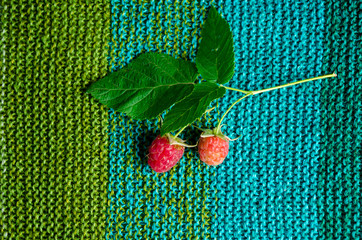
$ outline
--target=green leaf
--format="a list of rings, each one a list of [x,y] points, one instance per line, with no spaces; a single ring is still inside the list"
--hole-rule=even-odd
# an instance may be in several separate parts
[[[87,91],[88,92],[106,106],[114,109],[119,112],[123,112],[135,119],[152,119],[174,104],[187,96],[192,92],[197,74],[197,70],[194,64],[181,59],[176,59],[171,56],[165,54],[151,53],[146,53],[139,56],[123,69],[109,74],[107,76],[91,85]]]
[[[234,73],[234,55],[232,34],[229,26],[225,19],[218,13],[216,9],[212,6],[209,11],[208,16],[203,26],[201,34],[201,41],[196,58],[196,65],[201,76],[206,80],[212,82],[217,82],[221,84],[227,83],[232,77]]]
[[[186,126],[194,121],[202,115],[213,100],[221,97],[225,94],[226,90],[224,87],[220,87],[215,83],[207,82],[203,82],[196,85],[192,93],[188,96],[173,106],[170,111],[166,114],[165,119],[162,126],[161,133],[163,135],[170,132]]]

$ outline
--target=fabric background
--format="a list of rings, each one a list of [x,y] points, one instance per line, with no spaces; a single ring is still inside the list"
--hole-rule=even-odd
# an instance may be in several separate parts
[[[107,114],[105,109],[83,91],[90,82],[95,81],[107,73],[107,47],[110,34],[109,29],[110,23],[109,4],[107,0],[95,1],[91,4],[86,4],[81,1],[63,1],[3,0],[1,4],[1,51],[2,57],[0,133],[1,137],[1,188],[0,239],[101,239],[104,235],[107,201],[107,150],[108,146],[107,129]]]
[[[302,2],[286,0],[210,1],[150,1],[128,0],[68,1],[2,0],[1,5],[1,34],[2,62],[0,121],[1,141],[0,183],[1,239],[150,239],[362,239],[361,219],[362,63],[362,39],[361,0],[311,0]],[[84,92],[87,85],[103,76],[124,66],[141,52],[154,51],[193,61],[200,41],[200,31],[210,4],[214,4],[230,24],[234,39],[236,70],[234,77],[227,85],[247,90],[256,90],[337,71],[338,78],[317,81],[250,97],[239,103],[226,117],[224,131],[230,137],[243,136],[238,140],[230,144],[230,152],[223,164],[216,168],[207,166],[200,161],[194,149],[188,149],[180,162],[169,173],[157,174],[151,171],[146,162],[147,148],[158,133],[160,123],[156,121],[136,121],[102,106]],[[221,99],[211,105],[217,108],[197,121],[196,125],[212,128],[229,104],[239,98],[239,93],[229,92]],[[191,126],[181,136],[190,143],[195,143],[200,132]]]

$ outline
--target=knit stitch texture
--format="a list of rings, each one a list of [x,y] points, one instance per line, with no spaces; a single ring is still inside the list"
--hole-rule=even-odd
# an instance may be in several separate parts
[[[231,144],[229,155],[222,165],[216,168],[205,166],[194,152],[189,149],[179,164],[168,173],[156,175],[146,164],[146,148],[157,134],[158,123],[154,121],[136,121],[110,110],[110,178],[109,193],[110,205],[107,212],[106,239],[295,239],[361,239],[360,217],[361,209],[360,177],[361,173],[360,145],[361,133],[361,73],[358,69],[360,47],[361,21],[356,12],[360,5],[352,1],[311,1],[299,2],[285,0],[273,1],[112,1],[112,38],[109,61],[113,70],[123,67],[139,54],[146,51],[162,52],[194,61],[201,27],[211,2],[215,5],[231,25],[234,39],[236,72],[228,86],[249,90],[260,89],[337,71],[340,77],[336,79],[309,83],[248,98],[242,102],[227,116],[225,133],[232,137],[241,134],[243,138]],[[240,95],[236,93],[229,93],[217,103],[217,110],[199,120],[197,124],[204,127],[214,127],[217,119],[226,110],[228,103],[235,101]],[[189,128],[182,137],[196,142],[196,129]]]
[[[362,193],[361,189],[362,179],[362,17],[361,13],[362,1],[327,1],[325,5],[325,20],[326,24],[325,45],[323,64],[323,72],[337,71],[339,78],[323,83],[321,101],[321,125],[322,129],[320,157],[318,202],[319,210],[320,239],[362,239]]]
[[[109,29],[110,21],[108,0],[99,0],[89,4],[73,0],[68,1],[2,0],[1,5],[1,63],[2,74],[1,78],[0,125],[1,150],[0,173],[1,188],[0,209],[0,239],[101,239],[104,235],[107,197],[106,193],[108,160],[107,155],[107,111],[89,96],[85,94],[85,88],[89,83],[98,79],[107,73],[107,47],[110,35]]]
[[[361,147],[362,143],[362,4],[360,0],[309,0],[303,1],[281,0],[215,1],[163,0],[157,1],[135,0],[51,1],[39,0],[2,0],[0,4],[1,29],[0,154],[0,239],[274,239],[362,239]],[[316,81],[249,97],[237,104],[225,119],[224,133],[232,138],[242,135],[240,140],[230,143],[230,152],[223,164],[217,167],[208,166],[200,161],[195,149],[187,149],[182,159],[170,172],[159,174],[153,172],[147,164],[147,148],[159,133],[160,121],[137,121],[103,106],[84,92],[87,86],[105,75],[109,71],[120,69],[141,53],[152,51],[165,53],[194,62],[200,38],[201,27],[212,3],[229,23],[233,34],[235,54],[235,75],[227,86],[248,90],[257,90],[337,71],[338,78]],[[217,108],[196,121],[196,125],[205,128],[213,128],[230,103],[238,99],[241,94],[228,91],[225,97],[211,104]],[[192,144],[196,142],[200,133],[195,127],[189,127],[179,136]]]

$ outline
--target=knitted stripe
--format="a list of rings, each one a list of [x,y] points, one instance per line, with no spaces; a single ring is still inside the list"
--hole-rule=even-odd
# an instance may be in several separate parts
[[[361,224],[362,212],[361,204],[362,200],[361,186],[362,164],[361,160],[362,130],[362,41],[362,20],[361,13],[362,3],[358,1],[327,1],[325,14],[326,22],[326,38],[323,71],[328,72],[337,71],[338,78],[323,83],[323,88],[321,101],[322,131],[322,142],[320,156],[319,190],[318,194],[319,204],[319,222],[320,226],[319,239],[362,239],[362,228]]]
[[[136,121],[110,110],[109,114],[110,150],[110,172],[109,197],[110,203],[107,213],[107,220],[106,239],[203,239],[210,238],[210,221],[213,216],[208,206],[214,197],[209,184],[210,180],[213,175],[214,169],[201,165],[194,151],[186,150],[184,157],[177,166],[167,173],[161,174],[154,173],[148,166],[146,160],[147,148],[158,134],[157,129],[158,121]],[[113,0],[112,5],[112,32],[113,38],[110,44],[110,54],[109,61],[113,71],[128,63],[136,56],[142,52],[149,51],[162,52],[186,59],[194,59],[196,51],[198,37],[201,25],[209,4],[192,1],[141,1],[131,0],[117,1]],[[180,136],[195,142],[197,136],[190,137],[191,132],[197,132],[190,129]],[[208,122],[203,118],[203,123]]]
[[[316,239],[318,234],[317,209],[317,184],[318,154],[320,147],[320,82],[312,82],[300,85],[254,96],[240,102],[234,110],[229,113],[225,121],[225,133],[231,137],[242,136],[239,140],[231,143],[229,155],[222,165],[218,166],[215,179],[217,191],[217,215],[214,220],[212,238],[217,239]],[[321,74],[323,51],[323,41],[324,9],[322,1],[307,1],[303,2],[287,1],[259,1],[220,1],[218,4],[232,28],[234,37],[236,58],[236,72],[229,85],[240,89],[253,90],[270,87]],[[229,92],[220,102],[220,111],[224,112],[230,102],[237,100],[242,95]]]
[[[320,127],[320,82],[314,82],[253,97],[241,103],[229,115],[226,120],[229,135],[243,134],[243,139],[231,144],[230,154],[224,164],[216,168],[208,167],[199,161],[192,151],[188,151],[179,164],[167,174],[153,174],[146,163],[147,147],[157,135],[157,121],[136,121],[110,110],[110,177],[109,194],[110,204],[108,209],[106,239],[127,238],[193,239],[198,238],[227,239],[238,238],[265,239],[295,238],[300,239],[317,238],[318,232],[316,192]],[[259,89],[319,75],[321,67],[324,18],[323,1],[309,1],[305,3],[295,3],[291,1],[255,1],[249,2],[217,1],[216,4],[231,25],[234,37],[236,56],[236,73],[229,85],[246,89]],[[210,3],[162,1],[158,2],[138,1],[112,1],[112,38],[109,61],[113,70],[120,68],[141,52],[150,51],[163,52],[189,59],[194,59],[200,25]],[[203,127],[215,125],[217,117],[226,110],[227,104],[237,99],[238,94],[229,93],[223,98],[220,110],[213,120],[202,119]],[[197,131],[189,128],[182,137],[195,139]]]
[[[1,231],[1,239],[99,239],[104,236],[106,203],[107,159],[107,111],[84,92],[86,85],[106,74],[107,68],[107,46],[109,33],[108,0],[98,0],[91,4],[87,4],[77,1],[3,0],[1,6],[2,11],[1,18],[2,75],[1,80],[1,123],[0,127],[1,137],[1,215],[0,219]]]

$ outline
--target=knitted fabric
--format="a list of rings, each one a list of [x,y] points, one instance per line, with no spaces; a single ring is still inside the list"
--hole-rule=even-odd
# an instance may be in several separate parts
[[[0,239],[101,239],[104,235],[106,219],[105,215],[107,199],[107,133],[107,111],[83,91],[87,84],[98,79],[107,73],[107,47],[109,39],[110,16],[108,11],[110,3],[106,0],[99,0],[89,4],[76,1],[2,0],[1,5],[1,80],[0,123],[1,152],[0,171],[1,186],[0,217]]]
[[[285,0],[213,1],[165,0],[157,1],[135,0],[54,1],[36,0],[1,0],[1,34],[0,151],[0,239],[138,239],[362,239],[361,147],[362,141],[362,37],[361,2],[357,0],[315,0],[299,1]],[[217,167],[209,167],[200,161],[195,149],[187,149],[183,158],[169,173],[155,174],[147,165],[147,147],[159,133],[160,121],[137,121],[105,108],[84,92],[86,86],[105,75],[108,69],[116,70],[124,66],[142,52],[155,51],[194,61],[200,38],[200,31],[210,4],[214,4],[230,24],[233,33],[235,54],[235,74],[228,86],[249,90],[261,89],[337,71],[338,78],[317,81],[249,97],[237,104],[226,117],[224,131],[231,138],[241,135],[240,140],[230,143],[230,152],[223,164]],[[217,108],[196,121],[196,125],[205,128],[213,127],[230,104],[242,95],[228,91],[224,97],[211,105]],[[180,136],[191,144],[196,142],[200,133],[195,127],[190,127]]]
[[[213,216],[212,210],[208,207],[215,198],[214,191],[209,184],[211,178],[215,173],[215,169],[202,166],[193,151],[187,150],[184,157],[176,167],[166,174],[155,174],[147,165],[146,161],[147,147],[157,135],[157,121],[136,121],[110,110],[110,175],[109,194],[110,204],[107,215],[106,239],[192,239],[210,237],[210,221]],[[186,59],[194,59],[196,50],[199,30],[209,4],[205,3],[201,5],[189,2],[174,1],[176,2],[142,1],[139,5],[137,1],[112,1],[112,37],[109,60],[113,70],[123,66],[140,53],[146,51],[152,51],[163,52]]]
[[[321,125],[322,129],[320,157],[318,202],[319,206],[320,239],[362,239],[362,193],[361,188],[362,178],[362,72],[362,1],[340,1],[326,2],[325,20],[326,24],[325,43],[326,50],[324,54],[323,67],[324,72],[336,71],[339,77],[330,81],[323,82],[321,101]]]
[[[356,1],[311,1],[299,2],[285,0],[281,1],[212,1],[230,24],[233,32],[236,61],[236,73],[228,85],[247,90],[259,89],[338,71],[338,79],[313,82],[248,98],[237,105],[226,118],[225,133],[231,137],[241,134],[241,138],[231,144],[229,155],[222,165],[216,168],[207,166],[201,162],[194,150],[188,150],[178,165],[168,173],[156,174],[146,164],[147,147],[158,134],[159,123],[155,121],[137,121],[109,110],[110,156],[109,207],[107,213],[106,239],[345,239],[360,239],[361,192],[360,188],[361,166],[361,90],[360,49],[361,20],[357,13],[360,6]],[[210,1],[113,1],[112,2],[112,37],[109,61],[113,71],[123,67],[139,54],[146,51],[162,52],[194,61],[201,29]],[[230,103],[239,98],[240,94],[228,92],[219,102],[217,110],[196,122],[199,126],[212,127]],[[196,142],[197,129],[188,128],[182,138]]]

